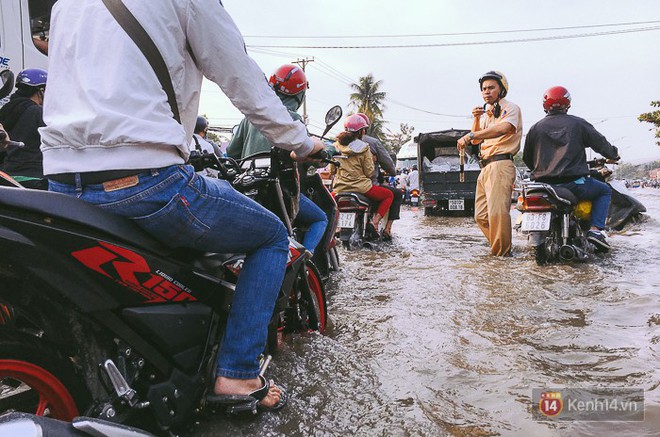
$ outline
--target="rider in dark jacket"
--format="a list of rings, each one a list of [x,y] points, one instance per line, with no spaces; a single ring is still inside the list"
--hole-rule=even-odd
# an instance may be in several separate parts
[[[380,183],[382,179],[381,167],[391,176],[396,175],[395,164],[387,151],[381,142],[376,138],[365,134],[362,139],[370,146],[371,152],[375,157],[376,163],[372,179],[372,184],[380,186],[392,192],[393,194],[393,201],[388,214],[388,219],[382,233],[383,240],[390,241],[392,238],[391,232],[393,221],[400,219],[400,210],[403,197],[402,191],[389,185]],[[367,125],[371,125],[370,121],[367,115],[362,113],[357,113],[366,121]]]
[[[610,249],[603,232],[611,198],[611,188],[606,184],[590,177],[585,151],[588,147],[608,158],[618,159],[618,150],[608,142],[606,138],[584,119],[567,114],[571,101],[570,94],[566,88],[557,86],[545,91],[543,105],[547,116],[532,126],[526,137],[523,155],[523,160],[531,171],[531,180],[562,186],[570,190],[579,199],[592,200],[591,229],[588,233],[588,239],[600,249],[606,251]]]
[[[16,82],[17,91],[12,95],[9,102],[0,108],[0,121],[13,141],[22,142],[22,146],[10,146],[2,152],[0,169],[13,176],[22,176],[28,178],[40,178],[35,181],[29,180],[21,181],[26,187],[47,189],[47,182],[43,181],[43,157],[40,149],[41,139],[38,128],[45,126],[43,119],[43,100],[47,77],[47,71],[40,69],[25,69],[18,74]]]

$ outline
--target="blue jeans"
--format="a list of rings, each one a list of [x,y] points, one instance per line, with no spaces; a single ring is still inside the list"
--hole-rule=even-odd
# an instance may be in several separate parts
[[[244,379],[256,378],[259,371],[259,355],[263,352],[267,338],[268,326],[285,272],[288,253],[288,236],[284,226],[276,216],[255,202],[234,190],[227,181],[197,175],[191,166],[172,166],[163,169],[148,171],[139,175],[139,185],[105,193],[102,185],[76,186],[50,181],[50,190],[76,196],[105,210],[131,219],[144,230],[169,246],[191,248],[202,251],[221,253],[247,253],[237,284],[218,358],[217,376]]]
[[[299,212],[295,219],[308,226],[308,229],[304,236],[302,243],[306,249],[313,253],[324,235],[328,221],[325,212],[306,196],[301,193],[299,203]]]
[[[605,226],[611,198],[611,190],[610,186],[591,177],[584,177],[585,184],[576,184],[575,181],[558,185],[570,190],[579,200],[592,200],[591,219],[591,226],[603,230]]]

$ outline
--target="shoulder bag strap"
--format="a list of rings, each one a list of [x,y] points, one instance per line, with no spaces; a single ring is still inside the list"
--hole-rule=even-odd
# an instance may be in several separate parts
[[[201,153],[203,152],[202,148],[196,134],[193,134],[193,139],[195,143],[196,147],[196,150]]]
[[[121,0],[102,0],[106,7],[119,24],[126,32],[136,44],[147,60],[153,69],[162,87],[166,94],[175,120],[181,124],[180,115],[172,82],[169,71],[161,54],[152,39],[130,11]]]

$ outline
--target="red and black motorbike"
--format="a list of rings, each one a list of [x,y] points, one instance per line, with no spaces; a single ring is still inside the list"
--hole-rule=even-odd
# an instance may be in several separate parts
[[[188,422],[195,412],[205,408],[205,394],[212,390],[218,344],[223,335],[241,261],[240,255],[205,253],[164,246],[130,221],[73,197],[57,193],[19,188],[10,180],[0,190],[0,397],[0,414],[6,411],[20,411],[69,421],[79,415],[160,430],[174,429]],[[276,348],[281,334],[324,330],[326,320],[325,295],[302,246],[292,240],[284,281],[269,328],[270,334],[266,354]],[[262,373],[270,360],[265,356]]]
[[[197,409],[203,407],[204,393],[211,388],[218,342],[222,337],[241,260],[238,256],[197,252],[166,247],[146,234],[129,221],[70,196],[36,190],[0,187],[0,279],[0,411],[17,410],[69,420],[80,414],[128,424],[136,417],[149,417],[156,428],[169,429],[185,423]],[[325,324],[325,296],[317,275],[312,275],[304,249],[292,240],[286,274],[270,327],[269,350],[274,350],[282,334],[324,329]]]

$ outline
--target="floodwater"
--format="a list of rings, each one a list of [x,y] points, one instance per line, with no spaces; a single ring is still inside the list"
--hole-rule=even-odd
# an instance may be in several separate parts
[[[271,365],[271,376],[286,387],[292,399],[281,413],[267,413],[251,419],[229,419],[223,416],[203,417],[190,435],[341,436],[607,436],[611,435],[660,436],[660,191],[647,188],[631,192],[647,207],[646,219],[610,236],[613,252],[588,264],[537,266],[523,236],[514,232],[514,257],[490,258],[484,237],[470,218],[423,217],[423,210],[404,207],[401,220],[395,224],[395,242],[382,251],[340,252],[342,267],[328,285],[328,306],[332,324],[326,336],[315,334],[293,337]],[[568,422],[536,421],[532,415],[532,388],[612,387],[642,388],[645,392],[645,422]]]

